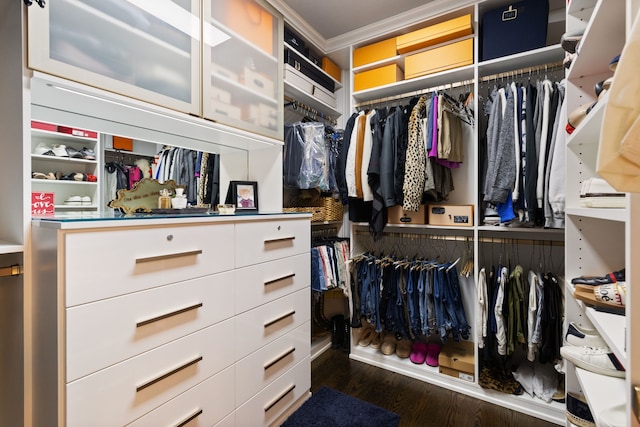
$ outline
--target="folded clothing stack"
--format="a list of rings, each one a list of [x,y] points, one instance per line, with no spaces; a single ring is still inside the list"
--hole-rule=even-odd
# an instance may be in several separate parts
[[[626,208],[626,201],[625,194],[617,191],[602,178],[590,178],[584,181],[583,181],[580,193],[580,203],[582,207],[597,208]]]

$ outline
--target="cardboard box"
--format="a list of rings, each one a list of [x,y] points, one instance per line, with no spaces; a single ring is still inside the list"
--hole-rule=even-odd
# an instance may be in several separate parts
[[[353,53],[353,67],[357,67],[393,57],[397,55],[396,44],[396,37],[395,37],[355,49]]]
[[[133,139],[131,138],[122,137],[118,136],[114,136],[112,137],[113,145],[113,149],[119,150],[132,151],[133,149]]]
[[[333,78],[339,82],[341,82],[341,71],[340,67],[336,64],[328,57],[322,57],[322,69]]]
[[[392,207],[388,208],[388,223],[393,224],[426,224],[426,209],[425,205],[421,205],[417,212],[403,210],[401,205],[397,205]]]
[[[262,73],[254,71],[247,67],[245,67],[243,71],[243,82],[245,86],[251,90],[261,94],[269,98],[273,98],[275,95],[275,86],[273,80],[268,76]]]
[[[428,207],[428,225],[449,226],[460,226],[469,227],[473,226],[473,205],[460,205],[430,204]]]
[[[57,126],[57,130],[58,132],[72,135],[81,137],[92,138],[97,138],[97,132],[76,128],[64,126]]]
[[[404,79],[403,72],[397,64],[391,64],[355,74],[354,75],[354,91],[356,92],[397,82]]]
[[[439,47],[405,57],[405,79],[410,79],[455,68],[473,64],[473,39],[469,39],[464,40]]]
[[[449,41],[472,34],[472,22],[471,15],[467,14],[447,21],[426,27],[397,37],[397,52],[401,54],[421,49],[441,43]]]
[[[309,77],[294,68],[290,64],[285,64],[284,78],[286,82],[301,91],[316,98],[321,101],[334,108],[336,108],[337,103],[335,94],[332,92],[319,85]]]
[[[439,369],[440,373],[473,382],[475,374],[475,343],[471,341],[462,341],[456,342],[452,340],[448,340],[441,350],[438,359]]]
[[[32,129],[37,129],[55,132],[57,131],[57,125],[33,120],[32,119],[31,124]]]

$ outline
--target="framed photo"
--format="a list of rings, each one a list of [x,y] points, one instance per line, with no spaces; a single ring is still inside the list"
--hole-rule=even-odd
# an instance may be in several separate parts
[[[230,181],[225,203],[236,205],[236,213],[249,212],[258,212],[258,191],[257,182],[249,181]]]

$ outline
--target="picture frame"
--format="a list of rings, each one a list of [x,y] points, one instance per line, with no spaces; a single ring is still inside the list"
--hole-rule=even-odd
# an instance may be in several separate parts
[[[226,197],[225,204],[232,204],[236,206],[235,213],[258,212],[259,208],[258,199],[258,183],[254,181],[230,181]]]

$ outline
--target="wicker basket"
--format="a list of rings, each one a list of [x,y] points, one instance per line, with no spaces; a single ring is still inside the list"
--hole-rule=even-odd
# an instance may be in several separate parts
[[[324,207],[289,207],[287,208],[283,208],[283,212],[311,213],[312,214],[311,218],[311,222],[320,222],[324,221]]]
[[[322,197],[323,205],[323,210],[324,212],[323,217],[323,221],[339,221],[343,220],[343,206],[340,200],[332,197]]]

